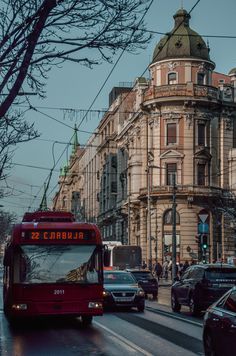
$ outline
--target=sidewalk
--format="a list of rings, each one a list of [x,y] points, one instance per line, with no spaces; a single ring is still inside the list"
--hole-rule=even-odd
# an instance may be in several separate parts
[[[171,279],[167,279],[167,280],[163,278],[160,278],[159,282],[158,280],[159,286],[160,287],[170,287],[172,285],[172,281]]]
[[[161,278],[159,281],[158,295],[158,299],[157,301],[153,300],[151,295],[149,295],[147,300],[147,305],[154,308],[156,307],[157,308],[163,306],[170,308],[171,306],[171,290],[172,280],[169,279],[167,280]]]

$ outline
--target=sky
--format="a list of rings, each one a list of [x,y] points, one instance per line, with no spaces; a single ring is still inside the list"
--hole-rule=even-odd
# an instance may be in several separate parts
[[[16,146],[13,161],[13,166],[6,181],[1,183],[0,187],[8,187],[9,196],[3,198],[0,202],[1,208],[5,211],[16,214],[21,219],[25,211],[33,211],[39,207],[43,193],[43,187],[55,162],[59,161],[53,171],[48,192],[47,202],[49,207],[53,197],[58,189],[59,169],[65,165],[71,152],[71,148],[65,150],[66,145],[72,137],[74,125],[79,125],[78,139],[81,144],[85,144],[91,134],[97,127],[102,117],[103,110],[108,107],[109,94],[114,86],[118,86],[122,83],[133,82],[137,77],[144,76],[148,77],[147,69],[152,57],[155,46],[163,35],[155,34],[145,50],[140,50],[138,54],[123,54],[112,72],[113,66],[106,63],[94,67],[92,70],[78,64],[65,63],[61,68],[55,68],[50,72],[46,87],[46,98],[43,100],[31,97],[31,103],[38,111],[29,110],[25,117],[29,123],[34,123],[35,127],[41,135],[39,139]],[[215,71],[226,74],[232,69],[236,67],[236,28],[235,24],[236,0],[201,0],[191,13],[190,27],[202,36],[205,42],[209,42],[211,60],[216,63]],[[189,12],[198,0],[155,0],[145,18],[148,30],[164,33],[169,32],[174,26],[173,15],[183,6]],[[95,111],[89,113],[86,119],[80,124],[85,112],[91,105],[111,71],[112,73],[97,98],[91,109]],[[113,59],[116,63],[119,54]]]

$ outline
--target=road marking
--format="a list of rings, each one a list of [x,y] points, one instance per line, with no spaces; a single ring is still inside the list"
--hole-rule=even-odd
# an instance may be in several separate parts
[[[175,315],[170,312],[160,310],[160,309],[153,308],[148,306],[145,307],[145,308],[150,311],[159,314],[163,315],[167,317],[168,317],[182,321],[186,322],[187,323],[192,324],[199,327],[203,327],[203,324],[199,322],[187,319],[178,315]]]
[[[152,356],[154,355],[150,353],[139,347],[127,339],[120,335],[118,335],[114,332],[103,325],[99,323],[96,321],[94,321],[94,324],[96,324],[100,327],[104,329],[106,331],[111,334],[122,343],[128,346],[134,350],[135,350],[146,356]]]

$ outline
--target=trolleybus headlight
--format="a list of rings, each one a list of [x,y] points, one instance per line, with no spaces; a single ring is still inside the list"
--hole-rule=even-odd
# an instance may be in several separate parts
[[[105,290],[103,290],[103,297],[107,297],[111,295],[111,293],[109,291]]]
[[[136,294],[138,295],[136,296],[142,296],[142,298],[145,294],[143,290],[141,289],[139,289]]]
[[[103,306],[101,302],[89,302],[88,304],[88,308],[101,309]]]
[[[12,309],[17,310],[27,310],[27,304],[13,304],[12,307]]]

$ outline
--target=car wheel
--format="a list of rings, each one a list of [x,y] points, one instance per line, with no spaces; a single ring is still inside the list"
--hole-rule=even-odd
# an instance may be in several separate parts
[[[156,292],[154,293],[153,294],[153,300],[157,300],[158,293]]]
[[[204,350],[205,356],[215,356],[218,354],[216,354],[214,345],[212,336],[211,335],[209,332],[205,332],[204,337]]]
[[[179,312],[181,310],[181,306],[178,301],[175,294],[173,292],[171,295],[171,306],[173,311],[175,312]]]
[[[198,305],[196,304],[193,296],[190,296],[189,302],[189,306],[190,312],[193,316],[196,316],[200,314],[200,309]]]
[[[140,312],[144,312],[145,306],[143,305],[141,305],[137,307],[138,311]]]
[[[81,316],[83,326],[87,326],[91,325],[93,317],[92,316],[84,315],[85,316]]]

